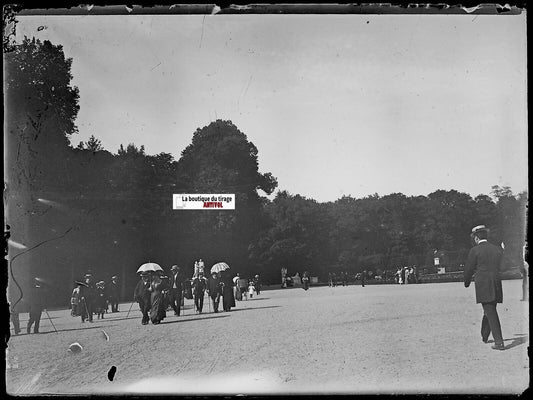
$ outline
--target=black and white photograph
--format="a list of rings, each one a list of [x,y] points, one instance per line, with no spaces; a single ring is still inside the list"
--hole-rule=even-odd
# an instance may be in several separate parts
[[[521,395],[529,388],[529,358],[527,25],[525,8],[507,5],[408,7],[383,6],[193,5],[156,6],[83,6],[68,8],[27,9],[4,5],[4,291],[5,391],[12,396],[75,395],[137,396],[434,394]]]

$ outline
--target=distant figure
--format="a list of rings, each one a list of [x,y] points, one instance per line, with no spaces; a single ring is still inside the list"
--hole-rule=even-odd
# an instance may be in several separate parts
[[[240,276],[238,272],[234,278],[233,277],[234,294],[235,300],[240,301],[242,301],[242,294],[239,282],[240,280]]]
[[[183,289],[181,272],[179,267],[176,265],[171,266],[171,272],[169,278],[169,299],[171,307],[174,311],[174,315],[179,316],[180,314],[182,298],[182,293]]]
[[[138,302],[140,309],[142,313],[142,325],[146,325],[149,321],[149,315],[148,313],[151,307],[151,293],[149,289],[151,284],[150,280],[150,276],[148,272],[141,272],[141,280],[137,284],[134,291],[134,300]]]
[[[84,275],[86,286],[84,290],[84,295],[87,314],[87,319],[88,317],[89,322],[93,323],[93,316],[95,305],[96,297],[95,293],[95,289],[93,281],[92,274],[88,273]]]
[[[248,294],[250,298],[254,298],[253,297],[255,290],[254,283],[252,279],[249,280],[248,290]]]
[[[207,288],[207,281],[202,272],[198,275],[195,279],[194,277],[192,285],[196,312],[198,313],[202,313],[205,292]]]
[[[118,276],[112,276],[111,281],[107,288],[109,305],[111,306],[111,312],[114,313],[119,311],[118,308],[120,295],[120,290],[118,284]]]
[[[37,279],[34,280],[34,285],[30,294],[29,309],[29,320],[27,326],[27,333],[30,334],[32,325],[34,325],[33,333],[39,333],[39,328],[42,312],[44,308],[44,290]]]
[[[406,277],[405,270],[406,270],[405,267],[402,267],[400,271],[400,282],[398,283],[403,284],[405,284],[405,275]]]
[[[222,270],[221,278],[222,282],[223,310],[227,312],[231,310],[232,307],[235,307],[235,300],[233,292],[233,281],[230,276],[228,272]]]
[[[488,230],[483,224],[472,228],[471,237],[473,238],[475,245],[469,252],[464,274],[464,286],[468,288],[475,272],[475,284],[476,302],[482,304],[484,313],[481,326],[481,331],[482,341],[486,343],[491,333],[494,339],[495,344],[491,349],[500,350],[505,349],[500,322],[496,308],[497,303],[503,303],[503,293],[500,272],[504,258],[503,257],[503,249],[488,242]]]
[[[303,274],[302,281],[302,285],[304,290],[308,290],[309,286],[309,278],[308,273],[306,270]]]
[[[104,281],[100,281],[96,283],[95,294],[95,310],[98,319],[102,318],[103,319],[104,318],[104,314],[107,307],[105,288],[105,283]]]
[[[328,275],[328,285],[329,287],[333,287],[333,277],[331,272],[329,272]]]
[[[364,287],[365,287],[365,281],[367,273],[367,272],[365,269],[361,274],[361,286]]]
[[[87,296],[88,286],[86,282],[79,280],[81,281],[75,281],[76,287],[72,292],[71,303],[72,307],[71,314],[73,316],[81,316],[81,321],[83,324],[88,317]]]
[[[262,285],[261,284],[260,276],[259,275],[255,275],[254,280],[254,287],[257,295],[259,295],[261,290]]]
[[[211,278],[208,282],[208,294],[211,299],[213,303],[213,309],[215,313],[218,313],[218,309],[221,295],[222,291],[221,282],[216,272],[213,272]]]
[[[72,292],[70,303],[71,312],[71,316],[76,317],[81,315],[80,304],[80,287],[82,283],[83,282],[75,281],[76,285]]]
[[[405,270],[404,275],[405,273],[404,282],[405,284],[409,284],[410,282],[410,272],[409,268],[405,267],[404,268],[404,272]]]
[[[17,336],[21,331],[20,326],[20,320],[19,315],[22,309],[22,302],[23,302],[22,298],[20,299],[15,300],[14,296],[10,290],[9,292],[10,317],[12,323],[13,323],[14,332]]]
[[[241,293],[241,301],[243,297],[247,300],[248,300],[248,283],[246,279],[242,278],[239,276],[238,284],[239,288],[239,292]]]
[[[522,278],[522,297],[521,301],[528,301],[528,271],[529,267],[528,262],[524,260],[523,264],[520,269],[521,270]]]

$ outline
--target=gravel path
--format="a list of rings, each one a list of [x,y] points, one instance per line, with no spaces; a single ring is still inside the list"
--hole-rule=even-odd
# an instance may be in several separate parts
[[[506,347],[506,351],[494,351],[480,340],[481,306],[475,304],[473,286],[466,290],[461,283],[354,286],[330,288],[292,289],[264,291],[256,298],[241,302],[229,313],[209,313],[207,304],[203,315],[194,315],[191,300],[186,300],[185,316],[175,317],[169,312],[162,324],[142,326],[137,304],[126,320],[126,314],[130,304],[121,304],[119,313],[107,314],[105,319],[83,324],[66,310],[48,312],[60,333],[55,333],[45,313],[41,321],[41,334],[13,336],[8,344],[6,379],[7,392],[11,394],[106,393],[244,394],[361,393],[522,393],[529,385],[529,328],[528,303],[519,301],[521,294],[521,280],[504,281],[504,303],[498,306]],[[83,347],[82,353],[74,354],[66,350],[72,342],[79,342]],[[117,368],[112,382],[108,379],[108,373],[113,365]],[[25,327],[28,314],[21,314],[21,326]],[[102,330],[110,337],[108,342]]]

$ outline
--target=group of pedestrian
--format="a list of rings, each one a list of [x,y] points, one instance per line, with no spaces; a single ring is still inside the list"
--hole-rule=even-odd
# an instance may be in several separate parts
[[[398,284],[414,284],[419,282],[417,267],[415,266],[405,266],[403,267],[398,267],[395,274],[395,282]]]
[[[144,325],[149,323],[158,324],[166,317],[166,311],[173,310],[175,316],[180,316],[185,298],[194,300],[195,313],[200,314],[204,312],[204,298],[207,293],[209,300],[209,308],[215,313],[219,312],[220,303],[222,303],[222,309],[227,312],[236,305],[235,300],[242,300],[243,292],[247,298],[260,293],[261,283],[258,275],[248,281],[240,278],[238,273],[233,279],[229,270],[224,270],[217,272],[212,272],[207,279],[204,273],[204,263],[201,259],[194,262],[194,270],[192,278],[187,278],[182,268],[177,265],[173,265],[167,277],[164,272],[141,272],[141,278],[134,290],[134,300],[138,303],[143,316],[141,323]],[[243,288],[243,284],[248,285]]]
[[[241,277],[238,272],[233,279],[233,284],[234,298],[238,301],[242,301],[244,297],[247,300],[254,297],[254,295],[259,295],[261,291],[261,281],[259,275],[256,274],[253,278],[247,279]]]
[[[329,272],[328,275],[328,286],[330,287],[334,287],[342,285],[343,286],[347,286],[348,284],[349,276],[348,272],[344,271],[342,271],[337,274],[336,272]]]
[[[101,280],[96,283],[91,272],[84,275],[84,279],[75,281],[76,286],[73,290],[70,303],[72,316],[76,317],[80,316],[82,323],[86,321],[93,322],[93,317],[95,313],[98,319],[103,319],[105,313],[109,312],[111,306],[111,312],[118,312],[119,296],[118,276],[113,276],[110,283],[106,286],[106,282]]]

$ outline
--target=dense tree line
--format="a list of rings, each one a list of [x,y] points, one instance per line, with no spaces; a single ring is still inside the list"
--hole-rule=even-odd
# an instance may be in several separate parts
[[[279,283],[280,267],[287,267],[290,273],[306,270],[323,278],[332,270],[339,269],[354,273],[366,269],[376,270],[406,265],[431,266],[436,253],[449,265],[461,265],[470,246],[469,232],[473,225],[486,224],[491,228],[493,242],[504,243],[511,264],[518,265],[524,240],[527,194],[514,195],[508,188],[495,186],[491,195],[472,196],[452,190],[438,190],[426,196],[406,196],[398,192],[385,196],[374,195],[359,199],[346,197],[325,204],[280,190],[272,201],[265,197],[276,190],[277,180],[271,173],[259,173],[258,148],[230,121],[217,120],[197,130],[177,161],[170,153],[147,155],[143,146],[130,143],[113,153],[105,149],[96,135],[74,147],[71,143],[77,131],[75,120],[79,109],[77,88],[71,86],[71,60],[65,58],[62,47],[28,38],[5,55],[6,131],[6,188],[7,220],[12,228],[12,239],[26,246],[26,250],[11,248],[11,258],[25,250],[12,264],[14,274],[24,290],[28,288],[34,275],[46,278],[56,290],[58,304],[67,300],[74,280],[90,270],[100,279],[107,280],[117,273],[121,278],[124,298],[128,298],[137,278],[134,271],[142,262],[153,261],[167,268],[174,263],[192,270],[193,261],[203,257],[207,265],[223,260],[245,275],[261,273],[266,282]],[[172,209],[173,193],[236,193],[236,211],[177,211]]]

